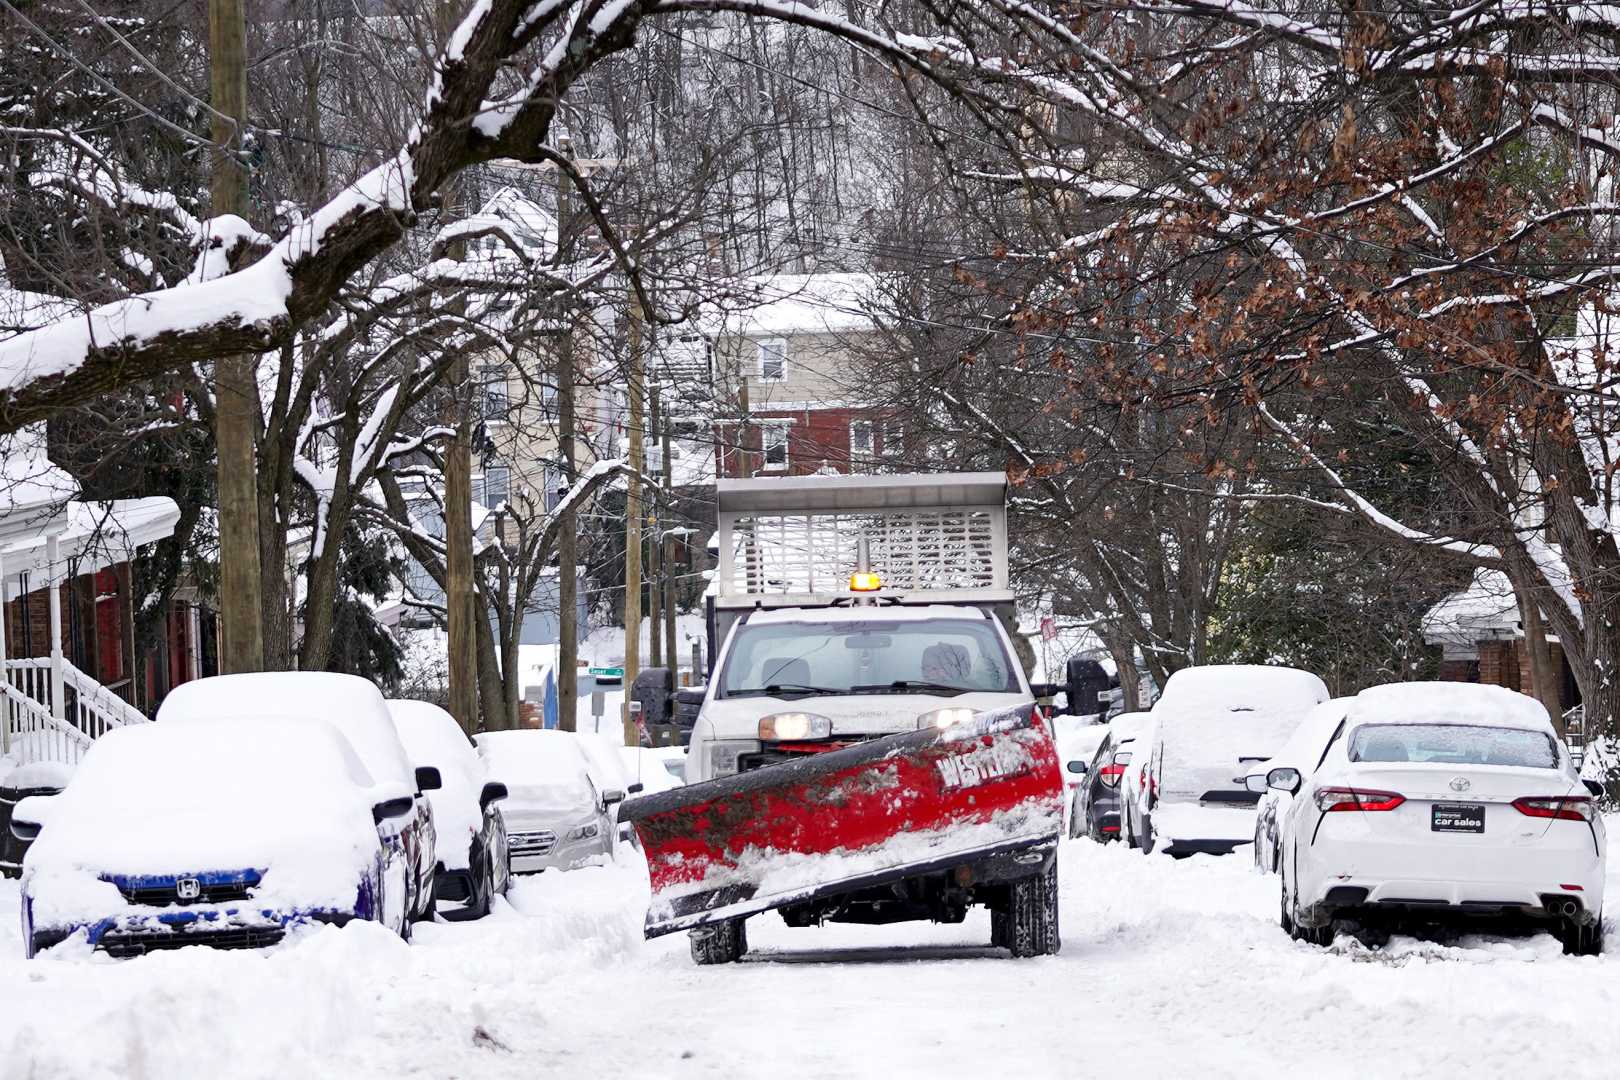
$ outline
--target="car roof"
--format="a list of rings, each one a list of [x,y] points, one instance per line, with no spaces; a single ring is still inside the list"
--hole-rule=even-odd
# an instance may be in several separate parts
[[[1380,685],[1361,691],[1347,707],[1346,722],[1353,726],[1368,724],[1460,724],[1554,732],[1549,713],[1539,701],[1503,687],[1457,682],[1412,682]]]

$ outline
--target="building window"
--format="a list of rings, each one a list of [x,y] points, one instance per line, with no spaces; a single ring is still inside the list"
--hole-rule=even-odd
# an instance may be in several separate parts
[[[783,424],[763,424],[762,432],[763,468],[776,470],[785,469],[788,464],[789,425]]]
[[[787,349],[787,342],[781,338],[759,342],[759,376],[762,380],[779,381],[784,378]]]
[[[499,367],[482,368],[479,373],[479,401],[480,417],[486,422],[499,422],[506,420],[510,405],[506,373],[504,369]]]
[[[873,422],[869,420],[855,420],[850,422],[849,437],[850,456],[853,462],[867,460],[873,456],[875,435]]]
[[[496,509],[508,500],[510,485],[510,467],[493,462],[485,465],[483,480],[482,504],[488,509]]]
[[[883,451],[886,456],[893,457],[898,456],[904,452],[904,426],[900,421],[891,419],[885,422],[883,429]]]

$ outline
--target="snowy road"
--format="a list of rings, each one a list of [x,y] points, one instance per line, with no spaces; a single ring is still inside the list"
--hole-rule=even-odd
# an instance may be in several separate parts
[[[978,915],[964,925],[787,930],[772,916],[749,923],[754,955],[737,968],[692,967],[683,935],[644,944],[638,933],[645,888],[636,869],[618,868],[522,880],[509,907],[483,923],[427,925],[410,947],[369,925],[312,931],[264,955],[193,949],[118,963],[82,951],[23,962],[16,934],[16,883],[0,885],[0,1077],[494,1077],[1142,1076],[1253,1077],[1287,1064],[1312,1077],[1604,1077],[1620,1068],[1620,957],[1566,959],[1552,937],[1466,939],[1451,947],[1403,938],[1373,952],[1342,936],[1331,953],[1290,942],[1277,927],[1275,879],[1255,876],[1241,858],[1174,860],[1079,842],[1064,847],[1062,955],[1015,963],[986,948],[988,920]]]

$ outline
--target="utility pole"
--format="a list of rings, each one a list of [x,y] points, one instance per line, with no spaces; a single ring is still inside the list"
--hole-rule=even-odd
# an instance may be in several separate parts
[[[627,430],[628,444],[624,613],[625,635],[623,684],[626,696],[623,714],[624,744],[639,745],[639,732],[629,713],[629,694],[640,668],[639,634],[641,621],[642,557],[642,522],[641,473],[643,462],[643,422],[644,359],[642,355],[643,312],[632,283],[628,300],[628,342],[629,346],[627,390],[628,402]]]
[[[661,556],[659,508],[656,495],[646,501],[649,536],[649,658],[651,667],[662,667],[662,576],[664,572]],[[655,384],[650,389],[649,431],[656,447],[661,418],[660,387]]]
[[[445,450],[446,612],[448,643],[449,711],[469,736],[477,732],[479,723],[476,633],[473,619],[478,616],[474,600],[471,509],[472,388],[465,352],[456,357],[448,374],[449,391],[444,421],[455,433]],[[454,5],[442,1],[437,10],[439,39],[447,41],[455,15]],[[454,181],[446,187],[444,204],[447,214],[455,213],[461,189]],[[456,240],[446,252],[449,259],[464,259],[465,242]]]
[[[679,661],[677,653],[673,539],[670,534],[670,527],[673,523],[672,505],[672,471],[671,422],[667,407],[663,416],[661,436],[665,519],[663,524],[661,543],[662,547],[661,564],[663,568],[662,586],[664,593],[662,605],[665,623],[666,652],[673,676],[678,675]],[[678,679],[673,679],[672,684],[678,684]]]
[[[224,673],[260,671],[264,663],[263,622],[255,447],[260,411],[253,356],[238,355],[216,358],[214,371],[216,470],[219,520],[221,637],[220,666]],[[231,214],[245,219],[248,211],[245,166],[240,158],[247,117],[244,14],[241,0],[208,0],[212,108],[211,133],[215,146],[211,171],[211,211],[215,217]]]
[[[559,573],[558,599],[559,603],[558,681],[559,727],[566,731],[575,731],[578,700],[577,677],[578,636],[577,613],[577,517],[571,508],[564,511],[559,521],[557,545]],[[574,439],[575,422],[574,329],[572,301],[563,315],[564,329],[559,339],[556,361],[558,449],[565,481],[570,489],[577,478]],[[571,213],[567,172],[557,168],[557,231],[559,247],[570,242]],[[568,143],[564,141],[563,152],[568,154]]]

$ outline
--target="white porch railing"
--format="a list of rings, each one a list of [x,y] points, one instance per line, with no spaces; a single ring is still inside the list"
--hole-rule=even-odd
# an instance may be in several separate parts
[[[56,661],[49,657],[8,659],[4,661],[3,706],[6,752],[20,764],[51,760],[70,765],[76,764],[94,740],[115,727],[150,722],[144,714],[64,659]],[[53,662],[60,662],[63,699],[58,710],[53,707],[54,693]]]

